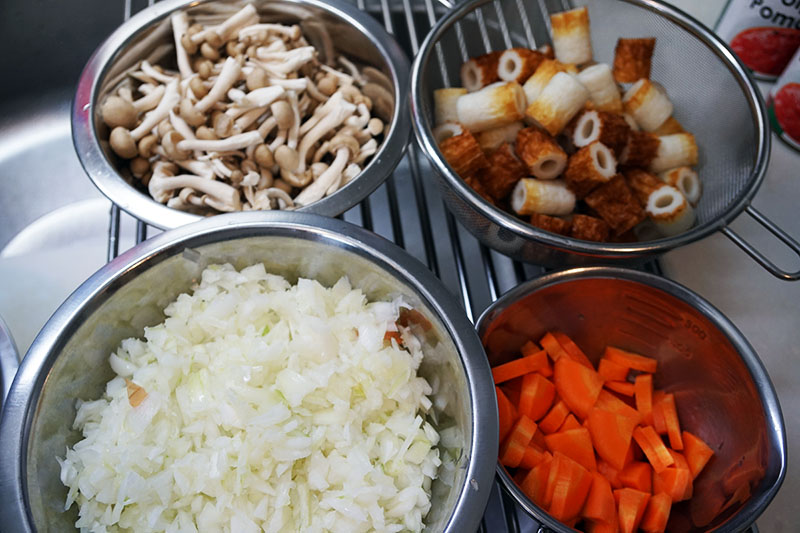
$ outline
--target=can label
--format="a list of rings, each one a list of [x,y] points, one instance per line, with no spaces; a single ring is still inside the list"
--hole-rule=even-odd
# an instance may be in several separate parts
[[[796,150],[800,150],[800,50],[798,50],[793,57],[784,71],[778,79],[771,91],[767,102],[769,119],[773,129],[784,141]]]
[[[717,24],[716,31],[721,38],[726,41],[743,62],[759,79],[774,80],[783,70],[800,44],[800,0],[730,0]]]

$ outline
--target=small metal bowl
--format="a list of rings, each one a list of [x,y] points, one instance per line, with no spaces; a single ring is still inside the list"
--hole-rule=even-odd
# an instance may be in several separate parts
[[[226,214],[158,235],[116,258],[79,287],[49,320],[32,345],[20,367],[10,393],[0,428],[0,508],[3,532],[73,531],[77,511],[63,512],[67,490],[60,482],[57,458],[81,437],[72,427],[76,399],[99,398],[113,373],[106,360],[123,338],[142,336],[143,328],[163,322],[163,307],[190,288],[206,264],[228,262],[239,268],[263,262],[268,270],[294,281],[299,277],[313,278],[329,286],[345,275],[372,300],[402,295],[431,325],[419,338],[425,355],[419,371],[434,387],[432,422],[440,428],[457,427],[463,436],[462,452],[444,480],[436,479],[432,485],[432,507],[426,519],[427,531],[455,533],[477,529],[493,485],[498,431],[492,377],[478,337],[457,302],[427,268],[390,242],[351,224],[318,215],[275,211]]]
[[[380,71],[391,81],[393,98],[392,116],[386,121],[389,128],[378,151],[358,177],[331,195],[297,210],[304,212],[335,216],[347,211],[371,193],[390,175],[404,154],[410,129],[406,92],[408,85],[408,60],[396,42],[374,18],[350,5],[334,1],[310,0],[273,1],[265,0],[164,0],[142,11],[120,26],[94,53],[85,67],[78,84],[72,111],[72,132],[75,148],[86,173],[101,192],[122,209],[141,220],[165,230],[199,220],[202,216],[170,208],[152,199],[150,195],[132,185],[134,178],[120,171],[121,160],[112,152],[108,143],[109,129],[101,120],[99,106],[107,94],[117,87],[125,72],[138,64],[143,58],[174,57],[174,46],[170,18],[175,11],[184,10],[191,18],[200,17],[209,24],[223,19],[247,3],[254,3],[263,21],[298,24],[312,42],[322,28],[332,35],[332,48],[364,66],[372,66]]]
[[[469,0],[456,4],[430,31],[413,62],[411,80],[413,125],[417,141],[430,162],[447,206],[461,223],[485,245],[518,260],[552,267],[636,263],[707,236],[719,230],[772,274],[786,280],[800,280],[800,271],[788,272],[778,267],[728,226],[743,210],[800,256],[800,244],[750,205],[765,175],[770,155],[770,132],[763,100],[744,66],[714,33],[684,12],[658,0],[578,0],[571,2],[494,2],[490,0]],[[695,211],[698,219],[694,227],[679,235],[637,242],[592,242],[548,232],[528,224],[526,220],[487,202],[461,179],[443,157],[432,134],[434,124],[433,91],[437,88],[460,85],[459,66],[470,57],[515,46],[535,48],[549,42],[549,12],[569,7],[588,6],[595,61],[613,64],[615,44],[620,36],[654,36],[657,40],[652,67],[652,78],[663,83],[675,107],[674,117],[697,138],[703,195]]]
[[[677,283],[643,272],[611,267],[573,268],[529,281],[509,291],[488,308],[478,320],[477,329],[492,365],[500,364],[518,356],[521,345],[528,340],[538,340],[546,331],[559,330],[570,336],[596,365],[605,346],[612,345],[656,358],[660,365],[653,385],[675,395],[682,427],[700,437],[713,448],[715,456],[696,480],[693,499],[673,506],[668,531],[704,531],[727,532],[742,531],[752,524],[775,496],[785,476],[787,464],[786,433],[779,403],[773,386],[755,351],[732,323],[706,300]],[[692,514],[699,516],[725,501],[720,481],[731,468],[763,468],[764,476],[747,501],[719,517],[707,516],[709,524],[701,529],[692,528]],[[531,515],[549,529],[564,533],[572,531],[530,500],[519,488],[503,466],[498,463],[498,474],[505,489]]]

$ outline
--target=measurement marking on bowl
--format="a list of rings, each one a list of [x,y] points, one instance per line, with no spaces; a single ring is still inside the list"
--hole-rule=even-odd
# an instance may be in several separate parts
[[[656,325],[661,328],[666,332],[672,329],[676,326],[676,322],[668,322],[656,316],[640,310],[627,306],[626,312],[642,320],[647,323],[651,323],[655,327]]]
[[[680,322],[681,318],[680,314],[670,308],[666,302],[662,301],[657,305],[649,301],[643,300],[638,297],[628,293],[626,293],[622,296],[632,302],[646,308],[651,311],[651,314],[663,315],[672,321],[671,327]]]

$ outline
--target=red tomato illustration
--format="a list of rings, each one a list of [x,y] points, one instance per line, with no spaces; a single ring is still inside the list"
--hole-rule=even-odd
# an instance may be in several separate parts
[[[744,30],[735,36],[731,42],[731,48],[749,68],[760,73],[777,76],[781,73],[800,44],[800,30],[787,28],[765,27],[757,27]]]
[[[800,83],[788,83],[781,88],[775,95],[773,99],[773,107],[775,116],[784,132],[795,141],[800,142]]]

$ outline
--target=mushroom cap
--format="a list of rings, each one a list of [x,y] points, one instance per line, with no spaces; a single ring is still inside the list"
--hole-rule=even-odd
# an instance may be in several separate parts
[[[103,122],[111,128],[122,127],[129,130],[135,128],[138,117],[138,112],[132,103],[119,96],[113,95],[106,98],[101,107],[100,111]]]
[[[132,159],[138,155],[138,149],[136,143],[133,138],[130,131],[124,127],[118,126],[112,130],[109,138],[109,142],[113,151],[119,156],[125,159]]]

